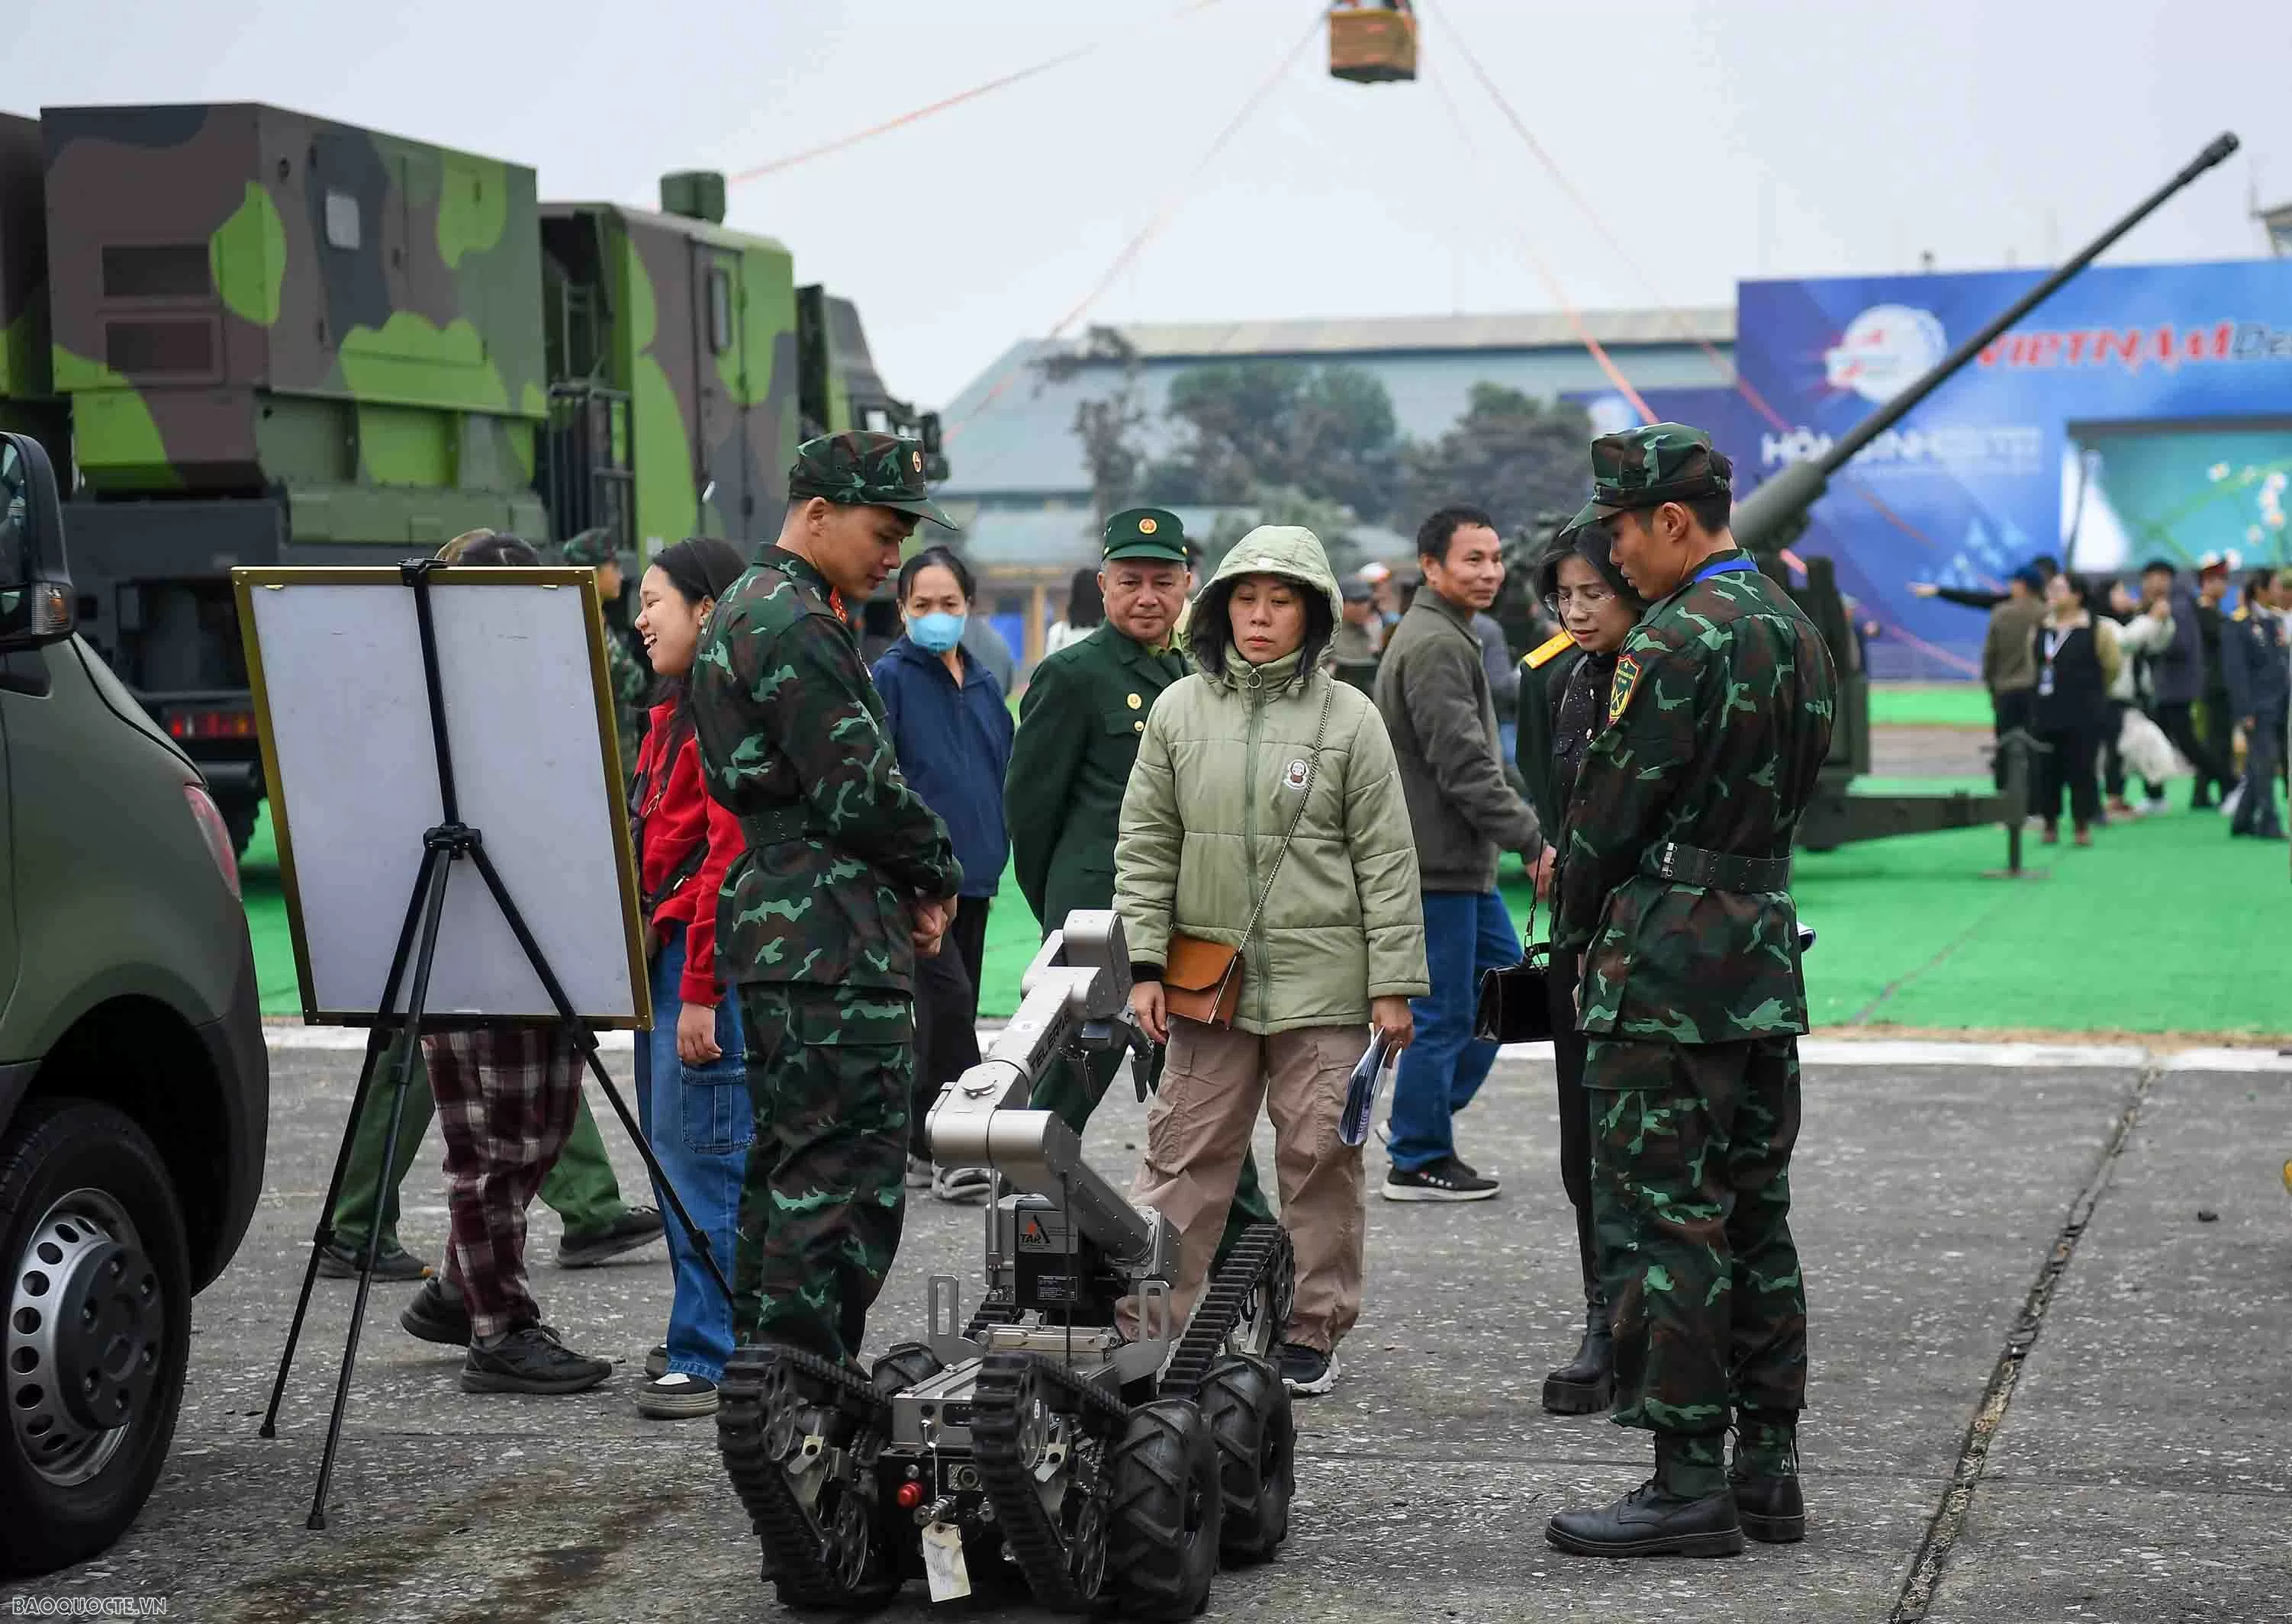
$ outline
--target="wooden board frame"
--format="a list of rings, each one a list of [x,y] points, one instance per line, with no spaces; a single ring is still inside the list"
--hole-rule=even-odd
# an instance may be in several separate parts
[[[241,567],[230,572],[258,728],[266,793],[269,797],[305,1025],[367,1028],[392,1018],[383,1012],[320,1009],[316,993],[289,817],[276,747],[270,693],[253,607],[256,592],[288,591],[298,585],[391,586],[412,593],[398,567]],[[428,575],[432,591],[502,584],[575,590],[581,598],[606,801],[616,811],[626,808],[625,765],[620,761],[604,641],[605,630],[595,569],[585,567],[438,567]],[[577,1019],[592,1029],[646,1031],[651,1028],[650,977],[642,946],[639,885],[628,819],[618,815],[610,819],[628,972],[634,993],[634,1016],[576,1011]],[[424,1017],[424,1029],[496,1024],[509,1019],[555,1019],[553,1013],[523,1017]],[[457,878],[457,884],[483,886],[473,871]],[[387,917],[392,929],[403,918],[394,899]],[[399,1009],[410,994],[411,965],[407,985],[399,990]]]

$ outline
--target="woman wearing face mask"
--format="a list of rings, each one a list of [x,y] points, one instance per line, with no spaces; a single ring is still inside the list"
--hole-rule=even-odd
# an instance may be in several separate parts
[[[979,1060],[974,1030],[988,911],[1010,856],[1004,809],[1004,784],[1015,728],[1001,684],[962,643],[975,588],[968,567],[948,549],[932,546],[906,561],[896,578],[896,592],[907,631],[872,667],[901,773],[947,827],[964,874],[963,892],[948,935],[948,951],[916,962],[915,1091],[911,1100],[908,1183],[918,1187],[928,1181],[943,1200],[983,1200],[990,1182],[984,1169],[964,1169],[933,1177],[928,1154],[927,1114],[941,1087]]]
[[[1115,899],[1134,963],[1133,1013],[1150,1039],[1167,1045],[1166,1065],[1150,1116],[1137,1198],[1169,1220],[1182,1238],[1174,1295],[1181,1321],[1201,1292],[1262,1104],[1274,1123],[1283,1223],[1295,1251],[1295,1307],[1281,1334],[1280,1374],[1293,1393],[1327,1393],[1337,1379],[1336,1347],[1360,1312],[1364,1228],[1361,1153],[1337,1134],[1349,1079],[1376,1026],[1398,1049],[1414,1035],[1408,999],[1429,993],[1415,842],[1389,737],[1373,701],[1321,668],[1342,607],[1337,583],[1316,536],[1300,527],[1260,527],[1234,545],[1193,607],[1188,646],[1199,671],[1167,687],[1147,715],[1119,818]],[[1239,995],[1223,1016],[1211,1007],[1218,981],[1239,956]]]
[[[1619,647],[1646,607],[1610,559],[1607,530],[1598,523],[1562,531],[1537,566],[1537,595],[1563,631],[1523,659],[1518,764],[1544,829],[1559,832],[1552,848],[1564,852],[1568,808],[1585,751],[1604,720]],[[1607,1409],[1612,1391],[1613,1361],[1609,1313],[1596,1268],[1590,1191],[1590,1105],[1583,1087],[1587,1040],[1578,1028],[1571,966],[1554,964],[1549,977],[1561,1134],[1561,1175],[1574,1211],[1586,1306],[1586,1330],[1575,1357],[1546,1377],[1542,1403],[1554,1414],[1587,1414]],[[1538,896],[1549,898],[1556,885],[1554,870],[1538,874]]]
[[[738,1004],[719,980],[714,951],[719,889],[745,842],[736,819],[706,793],[696,738],[685,705],[684,684],[710,610],[746,568],[738,549],[722,539],[698,536],[660,550],[642,579],[637,628],[656,673],[665,683],[639,751],[631,792],[651,978],[655,1028],[636,1045],[636,1095],[644,1130],[667,1180],[685,1203],[728,1280],[732,1270],[738,1202],[754,1127]],[[648,1380],[635,1398],[640,1414],[664,1419],[706,1416],[718,1408],[717,1386],[734,1341],[730,1307],[679,1223],[666,1226],[675,1284],[666,1340],[648,1360]]]

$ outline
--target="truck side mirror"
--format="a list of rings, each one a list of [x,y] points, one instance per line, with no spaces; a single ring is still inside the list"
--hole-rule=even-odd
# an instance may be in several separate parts
[[[0,434],[0,653],[38,647],[70,636],[75,624],[75,602],[66,563],[61,506],[51,463],[38,442],[23,434]]]

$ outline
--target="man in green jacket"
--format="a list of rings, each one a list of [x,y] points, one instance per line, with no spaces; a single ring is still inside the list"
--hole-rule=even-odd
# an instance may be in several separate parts
[[[1045,657],[1035,669],[1023,699],[1006,780],[1005,801],[1020,887],[1045,936],[1076,909],[1106,910],[1114,906],[1115,846],[1122,802],[1148,717],[1162,691],[1189,671],[1186,657],[1174,646],[1173,631],[1192,584],[1184,532],[1176,514],[1143,507],[1113,514],[1103,527],[1101,583],[1106,618],[1091,635]],[[1084,1065],[1061,1060],[1037,1081],[1032,1104],[1055,1113],[1079,1135],[1119,1066],[1121,1050],[1105,1051]],[[1246,1161],[1226,1231],[1227,1245],[1251,1224],[1273,1221],[1252,1157]]]
[[[1560,861],[1555,953],[1581,955],[1580,1024],[1588,1039],[1584,1082],[1592,1104],[1592,1192],[1599,1266],[1614,1318],[1614,1422],[1655,1434],[1655,1478],[1611,1506],[1554,1516],[1547,1538],[1565,1551],[1593,1556],[1734,1555],[1749,1535],[1773,1542],[1804,1537],[1795,1431],[1806,1385],[1806,1301],[1789,1223],[1788,1166],[1801,1113],[1796,1039],[1808,1026],[1789,872],[1791,841],[1830,744],[1836,674],[1815,626],[1731,537],[1731,466],[1699,430],[1660,422],[1593,441],[1594,501],[1581,522],[1608,527],[1613,559],[1650,607],[1619,652],[1603,722],[1580,765]],[[1724,1454],[1731,1418],[1739,1435],[1731,1467]]]

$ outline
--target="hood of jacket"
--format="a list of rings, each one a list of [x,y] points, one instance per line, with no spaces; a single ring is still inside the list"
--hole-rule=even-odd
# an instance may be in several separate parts
[[[1247,575],[1269,574],[1287,577],[1320,592],[1328,602],[1333,623],[1344,620],[1341,589],[1319,538],[1309,528],[1295,526],[1261,526],[1250,531],[1225,554],[1202,596],[1222,587],[1230,591],[1231,583]]]

